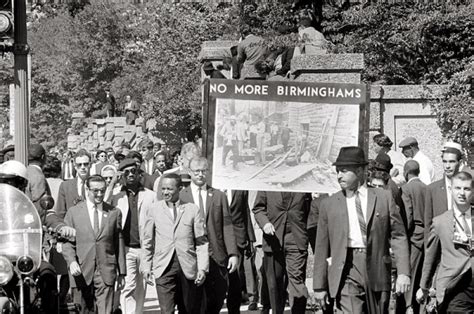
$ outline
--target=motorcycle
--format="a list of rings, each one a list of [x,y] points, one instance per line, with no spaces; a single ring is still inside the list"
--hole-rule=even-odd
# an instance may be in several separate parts
[[[0,312],[5,313],[42,313],[40,288],[49,286],[44,284],[45,278],[55,281],[49,284],[55,284],[56,277],[54,270],[42,266],[42,245],[43,231],[41,219],[34,205],[26,195],[19,190],[7,184],[0,184]],[[43,276],[46,271],[48,276]]]

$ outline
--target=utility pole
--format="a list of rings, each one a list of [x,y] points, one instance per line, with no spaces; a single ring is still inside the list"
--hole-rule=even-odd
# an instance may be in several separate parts
[[[29,47],[27,43],[26,8],[26,0],[14,0],[13,13],[14,11],[14,43],[13,47],[14,59],[14,74],[15,96],[15,132],[14,136],[15,154],[15,159],[27,165],[28,163],[28,152],[30,132],[29,120],[28,73],[28,59]]]

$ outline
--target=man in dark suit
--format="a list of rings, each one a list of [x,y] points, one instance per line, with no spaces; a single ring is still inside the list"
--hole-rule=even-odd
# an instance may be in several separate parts
[[[154,173],[150,176],[149,181],[154,183],[153,184],[153,191],[160,193],[162,192],[158,190],[159,178],[162,176],[167,169],[167,157],[165,152],[163,151],[158,151],[154,156],[155,168]]]
[[[448,211],[452,209],[451,179],[459,170],[462,163],[462,147],[460,144],[448,141],[442,151],[442,159],[444,174],[443,178],[428,185],[425,202],[424,220],[425,224],[425,241],[427,240],[429,235],[432,219],[448,210]]]
[[[263,231],[263,249],[264,253],[263,264],[271,307],[274,313],[283,313],[285,305],[287,286],[288,285],[289,300],[292,308],[292,313],[304,313],[308,296],[308,292],[305,284],[306,274],[306,264],[308,252],[308,245],[307,222],[310,209],[311,195],[306,193],[270,192],[258,191],[253,210],[257,223]]]
[[[60,219],[64,219],[68,209],[72,207],[85,198],[85,180],[89,177],[91,164],[91,156],[85,149],[81,149],[74,155],[74,167],[78,177],[62,182],[60,185],[58,195],[58,200],[56,206],[56,212]],[[66,302],[66,298],[69,287],[69,281],[67,265],[61,254],[57,254],[56,250],[51,250],[51,262],[54,266],[58,274],[61,275],[60,284],[60,302],[65,305]],[[61,247],[57,247],[59,251]]]
[[[204,284],[204,291],[205,297],[202,308],[202,313],[219,313],[223,305],[228,287],[228,274],[236,271],[238,267],[239,257],[239,252],[237,246],[232,223],[232,219],[229,213],[228,202],[224,193],[211,187],[206,184],[206,178],[208,170],[208,161],[203,157],[193,157],[189,164],[189,172],[192,181],[191,184],[180,192],[180,201],[198,205],[204,216],[206,225],[209,242],[209,253],[210,257],[209,273]]]
[[[452,176],[452,192],[453,206],[451,211],[446,211],[442,214],[434,217],[426,247],[425,258],[423,265],[422,276],[420,284],[421,288],[416,297],[421,303],[427,297],[433,280],[436,291],[436,298],[438,302],[438,313],[472,313],[474,306],[474,257],[472,253],[474,248],[473,234],[474,216],[474,208],[470,203],[473,193],[473,178],[469,173],[462,171]],[[432,279],[437,270],[436,279]]]
[[[410,290],[405,294],[406,308],[412,308],[414,313],[419,313],[419,306],[415,300],[415,294],[420,281],[423,261],[424,237],[424,215],[426,191],[426,186],[418,177],[420,171],[418,162],[414,160],[408,160],[404,166],[404,176],[407,183],[401,187],[402,193],[401,197],[403,201],[406,214],[407,230],[407,234],[410,246],[410,255],[411,283]]]
[[[115,283],[118,273],[118,283],[119,289],[123,288],[125,271],[125,260],[124,245],[121,230],[121,211],[103,202],[106,188],[105,180],[97,174],[86,179],[86,195],[85,200],[68,209],[65,219],[66,224],[76,229],[76,243],[68,242],[63,245],[63,255],[67,262],[70,274],[71,287],[75,288],[74,301],[81,305],[82,313],[111,313],[112,309]]]
[[[380,189],[368,189],[366,185],[367,167],[368,162],[362,149],[358,147],[342,147],[335,163],[339,183],[342,190],[322,201],[320,209],[314,260],[313,288],[316,301],[324,308],[329,301],[328,296],[335,299],[335,308],[345,313],[387,313],[388,309],[391,283],[391,264],[392,260],[389,250],[391,246],[396,259],[397,272],[396,289],[397,293],[405,293],[410,287],[410,277],[409,248],[405,228],[390,192]]]
[[[248,191],[236,190],[225,191],[229,205],[229,211],[231,216],[236,242],[240,257],[239,266],[237,271],[229,274],[229,288],[227,300],[227,308],[229,313],[240,313],[240,307],[242,299],[242,289],[246,284],[245,280],[244,259],[251,255],[253,244],[256,241],[250,215],[250,209],[248,203]]]
[[[44,219],[44,215],[46,214],[43,210],[40,205],[40,199],[45,195],[51,195],[51,192],[49,186],[43,173],[42,168],[46,160],[46,152],[44,148],[39,144],[32,144],[29,148],[28,156],[29,164],[27,168],[28,182],[26,193],[30,198],[40,214],[41,218]]]

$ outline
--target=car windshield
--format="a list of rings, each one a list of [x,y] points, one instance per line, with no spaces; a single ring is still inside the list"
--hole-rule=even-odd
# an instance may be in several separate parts
[[[35,264],[35,270],[39,265],[41,260],[42,238],[42,224],[36,208],[26,195],[19,190],[7,184],[0,184],[0,255],[7,256],[13,263],[21,256],[26,255],[30,256],[33,260]]]

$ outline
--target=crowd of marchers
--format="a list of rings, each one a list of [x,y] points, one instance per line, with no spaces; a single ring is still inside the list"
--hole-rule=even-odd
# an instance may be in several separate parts
[[[384,133],[374,136],[377,158],[368,161],[367,154],[361,147],[342,147],[333,164],[341,190],[331,195],[312,193],[218,190],[208,184],[210,165],[197,142],[183,144],[180,154],[170,155],[166,148],[145,139],[135,151],[125,144],[118,152],[111,148],[92,152],[82,149],[58,157],[48,156],[41,144],[30,145],[28,167],[12,159],[15,147],[9,146],[2,151],[4,160],[0,168],[0,182],[12,185],[23,191],[36,206],[44,225],[61,233],[66,240],[55,247],[44,263],[53,265],[60,279],[58,287],[50,287],[50,296],[58,295],[61,304],[72,302],[80,305],[81,313],[143,313],[147,288],[156,290],[161,313],[220,313],[225,303],[228,313],[239,313],[242,305],[247,304],[249,310],[259,310],[263,313],[282,313],[288,305],[293,313],[304,313],[308,307],[315,306],[326,312],[359,313],[416,313],[472,313],[474,309],[473,177],[471,169],[465,165],[462,145],[447,141],[439,150],[444,172],[441,180],[432,182],[436,175],[431,160],[422,152],[415,138],[409,137],[399,143],[400,151],[392,150],[393,142]],[[308,258],[314,259],[311,294],[305,282]],[[56,205],[45,212],[38,203],[44,195],[52,195]]]

